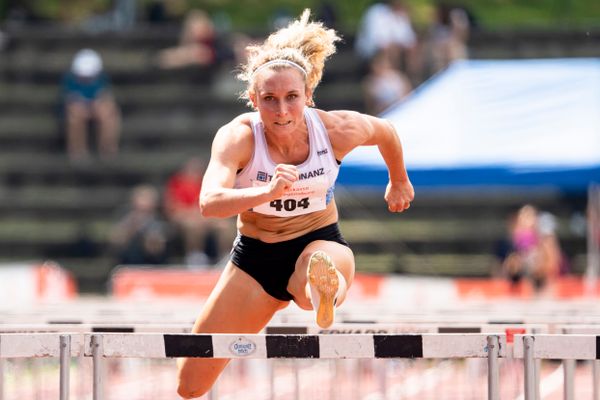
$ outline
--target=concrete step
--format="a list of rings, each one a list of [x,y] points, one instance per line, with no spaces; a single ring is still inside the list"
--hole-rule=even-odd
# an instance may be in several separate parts
[[[57,218],[74,219],[83,221],[95,218],[105,219],[113,214],[121,206],[128,203],[131,191],[131,186],[115,182],[110,184],[88,185],[30,185],[19,188],[0,188],[0,218],[10,217],[15,218],[33,218],[38,219]]]
[[[216,81],[210,84],[202,85],[182,81],[178,82],[162,82],[143,84],[126,84],[112,85],[115,96],[125,115],[140,110],[177,110],[194,111],[198,113],[220,111],[231,119],[238,113],[251,110],[237,97],[239,92],[244,88],[232,81]],[[42,84],[24,83],[0,80],[0,112],[19,112],[31,115],[31,111],[37,111],[44,110],[51,113],[57,113],[59,102],[59,82],[55,81],[51,83]],[[362,86],[358,81],[348,82],[339,82],[324,83],[318,87],[315,96],[317,104],[325,110],[340,102],[362,106]]]
[[[0,157],[0,183],[11,189],[23,187],[34,184],[42,184],[51,185],[55,184],[88,186],[115,183],[121,185],[133,185],[144,182],[151,183],[164,182],[167,176],[180,167],[183,161],[191,156],[204,155],[202,149],[189,148],[172,148],[158,149],[151,151],[145,150],[127,153],[109,161],[92,160],[84,163],[70,163],[63,153],[54,154],[38,153],[27,151],[4,154]]]
[[[450,252],[458,254],[467,254],[482,252],[493,255],[499,242],[506,236],[502,223],[497,221],[463,220],[413,220],[383,221],[361,220],[341,220],[340,226],[345,238],[357,252],[373,254],[382,253],[407,254],[418,255]],[[73,243],[84,229],[88,237],[98,244],[106,245],[110,228],[119,218],[118,212],[127,204],[127,198],[115,199],[105,199],[105,203],[96,202],[100,207],[96,212],[79,215],[75,213],[68,215],[69,210],[76,206],[77,196],[72,195],[73,202],[60,204],[55,204],[55,213],[42,215],[25,215],[0,212],[0,248],[19,243],[40,249],[53,245]],[[561,225],[558,232],[560,242],[569,253],[586,252],[586,238],[577,236]],[[81,207],[89,208],[86,203],[81,202]]]
[[[132,84],[148,84],[164,82],[174,83],[179,82],[186,82],[192,84],[210,84],[219,79],[229,78],[233,80],[238,66],[226,63],[220,65],[206,66],[192,66],[173,69],[161,69],[156,64],[158,49],[150,48],[122,49],[113,44],[103,49],[97,49],[103,60],[104,68],[115,85]],[[0,60],[0,79],[7,81],[46,83],[60,82],[64,73],[69,70],[75,52],[68,49],[37,49],[29,47],[18,47],[5,52]],[[329,83],[342,81],[355,82],[363,77],[364,67],[352,50],[345,50],[337,53],[328,60],[322,81]]]

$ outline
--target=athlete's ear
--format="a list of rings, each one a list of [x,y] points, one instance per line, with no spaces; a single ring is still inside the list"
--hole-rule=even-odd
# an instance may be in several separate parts
[[[310,107],[316,106],[315,105],[312,95],[313,95],[313,91],[309,88],[307,87],[305,91],[306,101],[306,105]]]
[[[249,98],[254,108],[257,109],[256,93],[252,90],[251,89],[248,93]]]

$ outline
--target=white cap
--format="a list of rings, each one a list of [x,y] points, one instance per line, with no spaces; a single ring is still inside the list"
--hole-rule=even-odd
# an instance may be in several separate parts
[[[96,51],[89,49],[83,49],[78,51],[74,58],[72,65],[72,71],[77,75],[84,77],[91,77],[99,73],[102,69],[102,61],[99,55]]]

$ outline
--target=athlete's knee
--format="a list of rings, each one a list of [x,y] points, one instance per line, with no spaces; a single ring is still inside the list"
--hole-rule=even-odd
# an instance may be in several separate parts
[[[311,302],[308,298],[304,299],[297,298],[299,299],[294,299],[294,301],[298,307],[304,310],[313,310],[313,306]]]
[[[195,372],[193,366],[190,365],[190,359],[178,359],[178,365],[179,369],[178,374],[178,383],[177,392],[183,399],[190,399],[197,398],[205,394],[211,389],[213,382],[205,377],[199,376],[197,372]]]
[[[302,252],[300,256],[299,255],[298,263],[303,266],[308,266],[308,264],[313,253],[312,251],[308,251],[306,250]]]
[[[177,390],[178,395],[184,399],[192,399],[200,397],[210,391],[212,385],[206,385],[201,382],[196,381],[188,379],[184,379],[180,378]]]

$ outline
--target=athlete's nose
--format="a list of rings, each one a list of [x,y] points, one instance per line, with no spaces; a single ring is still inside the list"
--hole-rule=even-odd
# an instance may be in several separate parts
[[[287,113],[288,112],[286,103],[283,101],[279,101],[277,105],[277,109],[276,112],[278,116],[285,116]]]

